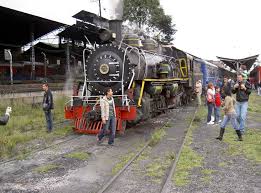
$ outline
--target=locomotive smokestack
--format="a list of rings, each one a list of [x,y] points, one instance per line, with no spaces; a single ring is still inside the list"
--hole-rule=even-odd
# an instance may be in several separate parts
[[[121,41],[122,37],[122,20],[110,20],[109,23],[109,27],[113,34],[114,32],[116,35],[116,39],[117,41]]]
[[[122,26],[123,8],[123,0],[111,0],[109,6],[111,7],[109,7],[112,11],[113,15],[111,16],[111,20],[109,22],[109,27],[112,32],[116,34],[116,39],[117,41],[121,41],[122,37]]]

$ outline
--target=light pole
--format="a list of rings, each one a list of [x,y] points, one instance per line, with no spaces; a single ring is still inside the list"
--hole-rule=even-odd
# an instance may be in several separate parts
[[[101,1],[99,0],[99,15],[101,18]]]
[[[40,53],[44,56],[44,77],[46,78],[47,71],[46,60],[46,54],[43,52]]]
[[[10,77],[11,85],[13,85],[13,76],[12,61],[12,55],[10,50],[9,49],[5,49],[5,59],[10,61]]]

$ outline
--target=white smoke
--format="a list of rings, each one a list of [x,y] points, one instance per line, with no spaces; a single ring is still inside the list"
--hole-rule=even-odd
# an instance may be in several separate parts
[[[79,74],[81,70],[81,67],[79,66],[70,66],[70,71],[67,71],[66,74],[66,79],[65,84],[63,89],[67,96],[72,96],[73,92],[73,89],[74,81],[77,76],[77,74]]]
[[[123,0],[109,0],[111,1],[106,1],[106,8],[104,9],[108,9],[111,12],[110,17],[111,20],[122,20],[123,14]]]

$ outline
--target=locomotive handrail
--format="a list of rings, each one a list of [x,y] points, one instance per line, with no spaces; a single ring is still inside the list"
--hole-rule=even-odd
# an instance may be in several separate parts
[[[88,80],[86,81],[91,83],[94,82],[92,83],[99,82],[109,82],[107,81],[102,80],[100,81],[92,81]],[[111,82],[123,82],[121,80],[119,81],[108,81]]]
[[[85,86],[86,88],[86,94],[87,92],[87,85],[85,84],[87,84],[86,80],[87,82],[87,78],[85,77],[87,77],[86,70],[85,55],[85,51],[89,49],[85,48],[83,51],[83,60],[84,74],[84,82],[82,95],[83,97]]]
[[[135,76],[135,71],[136,70],[132,69],[132,73],[133,73],[131,80],[129,84],[128,88],[129,90],[131,86]]]
[[[172,58],[177,59],[177,58],[173,56],[169,56],[167,55],[161,54],[154,52],[146,50],[143,50],[145,53],[156,54],[159,56],[161,56],[167,58]],[[132,46],[131,46],[123,42],[120,44],[123,44],[129,47],[134,47]],[[119,46],[119,50],[120,48],[122,46]]]
[[[101,95],[96,95],[98,96],[85,96],[81,97],[77,96],[71,96],[71,99],[64,104],[67,105],[69,103],[71,103],[71,106],[73,106],[73,99],[76,98],[81,98],[83,102],[88,102],[88,104],[96,104],[98,100],[100,100],[105,96]],[[126,106],[129,107],[130,98],[129,100],[127,95],[113,95],[113,98],[118,97],[122,97],[122,102],[123,100],[122,106]],[[94,99],[91,99],[92,98]]]

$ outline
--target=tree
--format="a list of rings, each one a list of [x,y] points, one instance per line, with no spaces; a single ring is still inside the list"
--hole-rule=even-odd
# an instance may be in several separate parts
[[[156,9],[155,10],[152,14],[149,22],[149,26],[152,28],[154,28],[160,32],[158,33],[162,33],[163,42],[164,41],[168,41],[168,42],[173,40],[173,35],[174,35],[176,31],[174,27],[176,26],[172,24],[172,20],[171,16],[167,15],[165,15],[164,10],[160,7]]]
[[[163,8],[160,7],[160,5],[159,0],[124,0],[123,20],[132,22],[133,23],[137,24],[139,28],[145,27],[145,26],[149,27],[150,31],[157,31],[157,34],[161,34],[161,37],[162,35],[164,41],[169,41],[173,40],[173,35],[174,35],[176,31],[174,27],[175,25],[172,24],[172,20],[171,16],[165,14]]]

